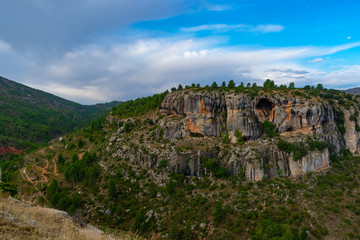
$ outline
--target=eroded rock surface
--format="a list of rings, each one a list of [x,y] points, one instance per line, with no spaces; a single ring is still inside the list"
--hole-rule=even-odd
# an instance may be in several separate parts
[[[360,136],[357,130],[360,123],[360,117],[349,119],[359,110],[353,107],[349,110],[343,109],[345,120],[344,125],[345,131],[344,135],[340,132],[336,123],[334,110],[328,102],[309,97],[305,98],[277,94],[252,96],[244,92],[226,91],[185,90],[171,93],[167,95],[162,103],[160,111],[163,117],[156,122],[158,126],[155,136],[160,136],[169,141],[160,148],[148,148],[149,154],[123,145],[118,151],[113,151],[113,157],[118,157],[151,168],[158,167],[161,159],[166,161],[166,168],[172,172],[195,176],[214,176],[215,172],[204,164],[205,159],[215,159],[217,167],[225,167],[230,175],[236,175],[249,180],[258,181],[265,177],[270,178],[281,176],[295,177],[314,171],[326,170],[330,165],[330,157],[341,152],[345,148],[349,149],[352,153],[357,154],[360,148]],[[327,142],[329,147],[325,148],[308,150],[306,154],[294,160],[294,152],[289,153],[281,150],[277,147],[278,138],[267,138],[264,134],[264,121],[269,121],[275,124],[275,131],[280,134],[280,138],[305,147],[309,138],[321,142]],[[222,139],[227,136],[233,144],[224,145]],[[239,134],[245,142],[236,145]],[[204,146],[201,151],[199,146]],[[120,146],[121,142],[116,144]]]

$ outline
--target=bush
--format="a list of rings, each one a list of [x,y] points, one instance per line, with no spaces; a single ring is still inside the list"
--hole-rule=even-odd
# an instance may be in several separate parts
[[[164,159],[160,161],[159,164],[159,168],[163,168],[167,166],[167,160]]]
[[[234,133],[234,134],[236,138],[238,143],[244,143],[244,140],[242,132],[240,132],[237,128]]]
[[[280,139],[277,144],[277,145],[279,149],[288,153],[294,152],[294,161],[298,161],[299,160],[307,154],[307,148],[301,143],[290,143],[282,139]],[[315,145],[318,147],[323,147],[322,143],[321,142],[317,142],[319,143],[319,146]]]
[[[135,231],[144,232],[145,230],[146,224],[144,215],[142,211],[138,211],[135,217],[133,228]]]
[[[204,156],[201,160],[201,161],[205,168],[209,169],[210,171],[215,177],[220,178],[225,178],[229,176],[229,174],[228,170],[224,167],[219,166],[215,159],[209,159],[205,157]]]
[[[258,240],[273,239],[297,239],[302,240],[307,239],[306,229],[303,229],[301,233],[298,232],[300,231],[296,228],[291,228],[290,224],[283,224],[276,222],[275,222],[270,219],[266,219],[261,221],[256,228],[255,232],[252,236],[252,239]]]
[[[229,144],[230,142],[229,132],[227,131],[225,135],[223,136],[222,141],[224,144]]]
[[[267,136],[271,138],[275,136],[280,136],[278,135],[280,134],[275,132],[276,125],[273,123],[269,121],[265,120],[263,124],[264,132]]]
[[[213,217],[215,222],[218,223],[224,218],[225,214],[225,212],[222,207],[222,202],[218,201],[216,202],[215,203],[215,208],[213,213]]]
[[[217,167],[215,171],[215,176],[219,178],[225,178],[229,176],[229,174],[228,170],[224,167]]]
[[[17,193],[17,187],[14,185],[10,183],[4,182],[0,182],[0,191],[3,192],[9,193],[11,196],[15,196]]]
[[[354,114],[350,116],[349,119],[351,121],[356,121],[357,120],[357,116]]]
[[[294,145],[282,139],[280,139],[277,144],[277,145],[279,149],[288,153],[290,153],[294,151],[295,147]]]
[[[309,150],[314,151],[312,150],[317,150],[322,151],[329,147],[329,143],[324,141],[313,141],[309,139],[307,139],[307,143],[309,147]]]
[[[150,110],[155,109],[160,107],[163,100],[168,93],[168,91],[165,91],[165,92],[148,97],[139,98],[135,100],[132,100],[124,102],[120,104],[116,107],[116,112],[114,113],[122,118],[124,118],[133,116],[137,116],[145,113],[149,111]]]

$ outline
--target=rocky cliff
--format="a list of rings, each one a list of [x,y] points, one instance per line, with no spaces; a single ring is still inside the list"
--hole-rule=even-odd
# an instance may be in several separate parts
[[[331,106],[327,103],[292,97],[286,97],[278,95],[272,96],[257,96],[253,98],[248,94],[244,93],[225,92],[211,91],[213,92],[203,91],[195,92],[189,91],[173,92],[167,95],[162,104],[161,113],[166,116],[180,115],[186,117],[186,129],[189,134],[194,133],[209,136],[219,137],[228,131],[234,143],[235,139],[234,133],[236,129],[240,131],[245,139],[257,139],[263,135],[262,123],[266,120],[276,124],[276,131],[280,133],[296,131],[301,131],[305,133],[318,132],[322,132],[327,129],[335,129],[334,115]],[[170,131],[166,138],[170,138],[183,134],[178,134],[174,131]]]
[[[226,168],[230,175],[237,175],[250,180],[260,180],[265,177],[271,178],[277,176],[298,176],[313,171],[318,171],[328,168],[331,156],[338,154],[345,148],[349,149],[353,154],[357,154],[360,148],[359,133],[360,117],[355,114],[359,111],[357,106],[351,106],[348,110],[339,105],[336,113],[343,112],[344,122],[340,124],[346,129],[343,135],[339,130],[333,107],[329,102],[321,98],[305,95],[297,96],[292,93],[271,93],[261,92],[255,95],[244,92],[217,90],[210,91],[202,90],[184,90],[167,94],[161,105],[160,113],[163,117],[155,120],[156,136],[167,139],[167,143],[157,147],[148,147],[149,153],[125,146],[113,153],[113,157],[127,158],[131,161],[150,167],[158,166],[161,159],[167,160],[167,169],[173,172],[196,176],[212,176],[217,174],[215,168]],[[274,138],[270,138],[265,135],[264,122],[273,122],[274,130],[279,135]],[[281,138],[290,144],[295,150],[280,150],[277,144]],[[214,166],[210,167],[206,163],[207,159],[215,160]],[[309,145],[321,143],[327,147],[317,148]],[[151,153],[157,157],[150,158]]]

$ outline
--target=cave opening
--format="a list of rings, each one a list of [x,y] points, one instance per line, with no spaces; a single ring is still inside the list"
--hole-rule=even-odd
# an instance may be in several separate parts
[[[287,132],[289,132],[294,131],[293,126],[292,128],[291,126],[287,128],[286,131]]]
[[[264,115],[265,118],[269,119],[271,112],[272,114],[272,109],[273,109],[275,105],[270,99],[266,98],[259,99],[255,106],[255,109]]]

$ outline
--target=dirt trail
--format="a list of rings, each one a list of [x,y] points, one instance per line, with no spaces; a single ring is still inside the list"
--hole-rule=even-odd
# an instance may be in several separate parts
[[[36,181],[32,181],[26,172],[26,167],[25,167],[20,171],[23,178],[24,179],[35,185],[39,183],[48,183],[49,180],[47,176],[45,175],[50,175],[52,174],[57,175],[58,171],[57,165],[56,162],[56,155],[52,160],[54,167],[52,172],[49,172],[49,160],[46,160],[45,167],[35,166],[40,172],[40,177],[41,179]]]
[[[57,165],[55,160],[56,156],[52,159],[52,160],[54,164],[54,173],[56,176],[58,172],[57,168]]]
[[[38,166],[35,166],[41,171],[41,175],[43,179],[43,180],[38,181],[40,182],[46,182],[44,183],[48,182],[48,179],[45,174],[49,174],[49,172],[47,170],[49,166],[49,162],[50,161],[46,160],[46,163],[44,168],[42,168]]]
[[[25,167],[20,170],[20,171],[23,178],[33,184],[34,184],[34,183],[27,174],[26,171],[26,167]]]

